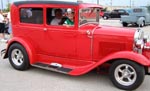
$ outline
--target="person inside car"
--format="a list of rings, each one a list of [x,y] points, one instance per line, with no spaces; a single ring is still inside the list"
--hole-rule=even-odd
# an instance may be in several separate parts
[[[60,24],[62,17],[62,10],[60,9],[55,9],[54,14],[55,12],[55,18],[53,19],[52,20],[50,24],[51,25],[60,25]]]
[[[63,25],[67,25],[66,26],[70,25],[74,25],[74,11],[73,10],[69,8],[68,10],[67,8],[67,15],[68,19],[65,20]]]

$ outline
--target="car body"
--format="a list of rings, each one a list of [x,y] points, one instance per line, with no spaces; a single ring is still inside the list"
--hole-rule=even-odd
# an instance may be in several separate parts
[[[125,27],[129,25],[130,24],[134,24],[135,26],[135,24],[142,27],[146,25],[150,24],[150,10],[147,9],[149,8],[143,7],[135,7],[137,8],[132,8],[131,11],[132,12],[128,15],[122,15],[121,18],[122,25]]]
[[[126,9],[115,9],[110,12],[106,11],[108,12],[104,12],[103,16],[103,20],[104,18],[105,20],[111,18],[120,18],[122,14],[123,15],[128,15],[128,11],[127,13]]]
[[[63,73],[70,75],[76,76],[85,74],[89,72],[94,69],[100,69],[103,65],[108,64],[110,79],[115,86],[121,89],[132,90],[138,88],[143,81],[145,74],[150,73],[150,46],[148,41],[147,43],[147,38],[145,38],[142,30],[127,29],[121,28],[112,27],[104,26],[99,25],[99,13],[101,6],[94,4],[89,4],[72,2],[54,1],[20,1],[14,2],[11,6],[11,15],[16,17],[11,17],[12,21],[13,38],[7,42],[8,44],[4,58],[9,58],[10,63],[15,69],[20,70],[25,70],[32,66]],[[61,8],[64,12],[63,17],[66,17],[65,13],[68,8],[73,10],[75,15],[74,20],[74,25],[70,26],[58,25],[51,25],[50,23],[53,17],[53,13],[56,8]],[[91,14],[97,12],[97,14],[94,19],[88,17],[84,17],[85,12],[89,12],[89,10],[92,12],[88,14]]]

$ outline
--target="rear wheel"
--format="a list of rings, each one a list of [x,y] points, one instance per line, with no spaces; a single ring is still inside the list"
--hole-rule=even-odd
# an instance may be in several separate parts
[[[145,76],[145,72],[144,67],[134,62],[127,60],[120,60],[115,62],[111,65],[109,72],[110,78],[110,79],[115,86],[121,89],[126,90],[133,90],[137,88],[141,85],[143,81]]]
[[[124,22],[122,23],[123,27],[127,27],[128,25],[128,23]]]
[[[26,51],[24,47],[21,45],[17,43],[15,43],[11,45],[8,51],[9,61],[10,63],[15,69],[20,70],[24,70],[28,69],[30,65],[29,64],[29,59]]]
[[[140,26],[143,27],[145,26],[145,22],[144,20]]]
[[[141,24],[137,24],[138,27],[144,27],[145,26],[145,22],[144,20]]]

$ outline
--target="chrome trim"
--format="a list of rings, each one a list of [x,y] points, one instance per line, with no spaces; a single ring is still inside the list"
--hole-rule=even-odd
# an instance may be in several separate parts
[[[48,70],[61,73],[66,74],[68,73],[61,71],[60,71],[54,68],[44,67],[32,64],[33,67],[36,67]]]
[[[92,30],[91,35],[91,60],[93,60],[93,46],[94,38],[94,34],[95,30],[100,26],[97,26]]]
[[[136,42],[136,41],[144,38],[144,34],[143,30],[139,29],[137,29],[134,35],[134,42]]]
[[[130,85],[134,84],[137,78],[137,74],[135,70],[131,65],[127,64],[120,64],[122,65],[118,65],[115,69],[114,76],[117,82],[122,85],[126,86],[130,86]]]
[[[89,38],[92,38],[91,33],[91,31],[89,30],[87,30],[86,33]]]
[[[150,46],[146,46],[145,44],[144,49],[149,50],[150,50]]]
[[[144,47],[144,34],[143,30],[139,29],[138,29],[135,31],[134,38],[133,51],[137,52],[138,53],[142,54],[142,51]]]

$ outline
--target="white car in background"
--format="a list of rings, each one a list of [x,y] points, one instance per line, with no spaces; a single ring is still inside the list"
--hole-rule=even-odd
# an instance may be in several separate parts
[[[148,8],[144,7],[137,7],[139,8],[134,8],[130,9],[130,11],[129,15],[122,15],[121,17],[121,21],[123,26],[126,27],[130,24],[132,24],[142,27],[146,25],[150,24],[150,10]]]

